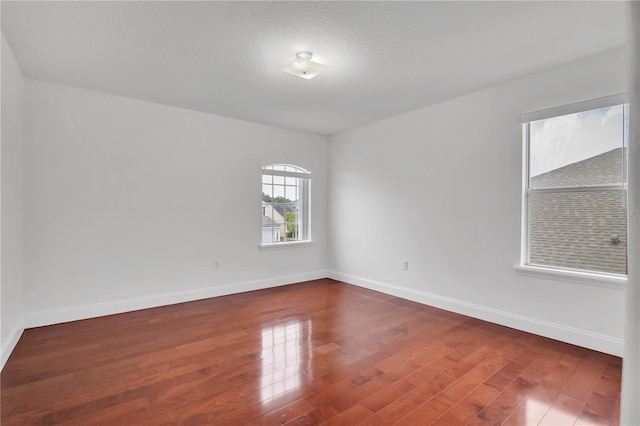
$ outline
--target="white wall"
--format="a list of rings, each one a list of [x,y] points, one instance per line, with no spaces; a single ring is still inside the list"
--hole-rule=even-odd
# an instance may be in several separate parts
[[[0,369],[4,364],[14,347],[24,328],[22,291],[23,249],[23,194],[22,183],[23,163],[22,159],[23,139],[23,102],[24,78],[11,49],[2,34],[1,59],[1,184],[1,273],[0,283],[1,311],[1,351]]]
[[[25,170],[24,193],[25,223],[25,317],[28,326],[32,326],[278,285],[326,276],[327,256],[327,137],[291,131],[188,110],[27,79],[25,85]],[[261,232],[261,166],[273,163],[293,163],[313,172],[312,219],[314,246],[260,252]],[[215,258],[220,259],[220,269],[213,268]]]
[[[519,117],[521,113],[625,91],[623,52],[610,52],[337,135],[331,138],[301,133],[29,79],[25,79],[24,138],[24,307],[28,327],[277,285],[325,276],[328,263],[335,278],[619,355],[622,348],[624,291],[518,276],[512,267],[518,263],[520,244],[521,139]],[[260,251],[260,166],[278,162],[293,163],[313,171],[313,246],[295,249]],[[409,271],[400,271],[400,260],[409,259]],[[221,259],[221,269],[213,269],[213,258]],[[327,187],[327,164],[331,169]]]
[[[519,114],[625,91],[625,57],[623,51],[612,51],[396,117],[374,123],[333,136],[330,142],[329,216],[331,249],[330,276],[357,284],[481,318],[619,355],[622,351],[624,290],[519,276],[514,271],[520,256],[521,192],[521,162],[522,148]],[[409,271],[401,271],[401,259],[409,260]],[[382,240],[377,230],[386,229]]]
[[[631,94],[630,111],[629,157],[637,167],[630,167],[628,183],[629,193],[629,258],[637,260],[629,264],[629,279],[626,304],[624,360],[623,364],[620,421],[620,425],[636,425],[640,424],[640,365],[640,261],[640,213],[640,157],[640,2],[631,2],[627,5],[629,13],[629,37],[632,41],[631,54],[631,72],[629,85]]]

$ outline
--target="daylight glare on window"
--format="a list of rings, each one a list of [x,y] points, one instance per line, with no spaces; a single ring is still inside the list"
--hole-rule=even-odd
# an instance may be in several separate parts
[[[527,211],[528,233],[528,264],[616,274],[627,274],[627,225],[625,176],[626,152],[625,145],[627,114],[626,104],[607,107],[534,121],[526,124],[528,142]]]
[[[616,183],[622,183],[622,151],[624,136],[624,109],[622,104],[610,107],[536,121],[530,123],[530,144],[529,151],[530,155],[529,168],[531,178],[529,187],[537,187],[541,185],[562,186]],[[546,179],[541,175],[584,160],[594,157],[613,150],[619,150],[618,163],[608,165],[607,170],[598,170],[596,174],[586,172],[572,175],[573,181],[566,181],[554,179]]]

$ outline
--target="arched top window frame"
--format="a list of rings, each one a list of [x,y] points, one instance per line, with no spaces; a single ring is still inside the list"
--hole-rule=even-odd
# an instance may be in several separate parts
[[[309,179],[311,178],[311,172],[299,166],[291,164],[271,164],[263,167],[262,175],[284,176],[295,177],[299,177]]]

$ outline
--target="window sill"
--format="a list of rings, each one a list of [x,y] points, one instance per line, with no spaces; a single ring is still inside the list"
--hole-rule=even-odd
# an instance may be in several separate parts
[[[623,275],[611,274],[602,274],[578,271],[551,268],[539,266],[525,265],[516,265],[515,270],[518,275],[546,279],[557,280],[574,283],[624,290],[627,282],[627,277]]]
[[[259,247],[261,251],[275,250],[295,248],[306,247],[314,245],[314,241],[297,241],[295,242],[280,243],[264,244],[260,244]]]

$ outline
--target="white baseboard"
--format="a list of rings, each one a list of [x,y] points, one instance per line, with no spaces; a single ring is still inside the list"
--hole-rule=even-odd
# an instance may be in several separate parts
[[[255,280],[235,283],[212,287],[199,288],[141,297],[73,307],[37,312],[25,315],[25,324],[27,328],[54,324],[103,316],[168,305],[221,296],[280,286],[318,279],[327,278],[327,270],[314,271],[270,278],[262,280]]]
[[[450,311],[569,343],[621,357],[623,350],[623,340],[612,337],[491,308],[441,296],[336,271],[317,270],[309,272],[289,275],[260,280],[254,280],[213,287],[200,288],[122,300],[25,314],[25,320],[15,331],[11,341],[2,346],[2,366],[3,366],[25,328],[42,326],[150,308],[280,286],[329,277],[333,279]]]
[[[600,334],[516,314],[441,296],[348,274],[330,270],[327,275],[333,279],[428,305],[517,329],[617,356],[622,356],[624,344],[623,340]]]
[[[25,329],[25,323],[21,320],[15,327],[10,334],[10,336],[6,342],[2,342],[1,352],[0,359],[0,372],[4,367],[4,366],[11,354]]]

